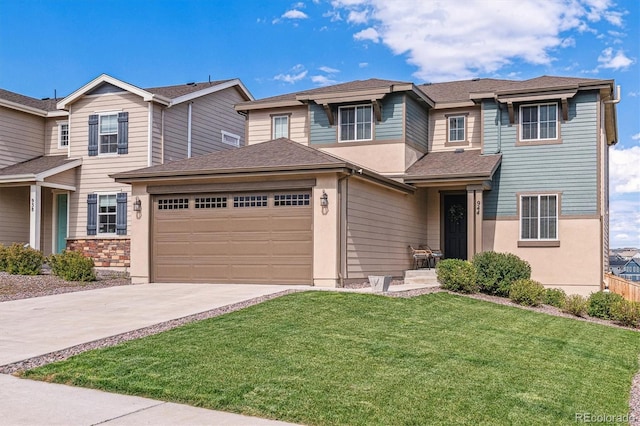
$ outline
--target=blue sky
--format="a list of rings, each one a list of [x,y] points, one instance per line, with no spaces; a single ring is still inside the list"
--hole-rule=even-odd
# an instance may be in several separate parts
[[[0,0],[0,88],[38,98],[68,95],[104,72],[142,88],[214,79],[240,78],[256,99],[331,84],[373,77],[419,83],[446,81],[479,77],[523,79],[544,75],[613,79],[622,87],[622,100],[618,105],[619,142],[611,151],[611,247],[640,246],[640,0],[458,0],[454,1],[388,0],[307,0],[298,2],[257,0],[125,0]]]

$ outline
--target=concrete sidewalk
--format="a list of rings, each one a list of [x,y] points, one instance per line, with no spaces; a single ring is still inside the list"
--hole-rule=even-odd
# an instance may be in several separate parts
[[[204,425],[265,426],[292,425],[288,423],[199,408],[186,405],[157,401],[145,398],[115,394],[89,389],[20,379],[9,375],[0,374],[0,423],[4,425],[19,426],[49,425],[86,426],[99,424],[116,425]]]

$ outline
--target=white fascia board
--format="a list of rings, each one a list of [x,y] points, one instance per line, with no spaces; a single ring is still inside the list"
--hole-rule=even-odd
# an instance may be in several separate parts
[[[142,97],[146,101],[156,101],[163,102],[164,98],[160,97],[140,88],[105,74],[103,74],[85,85],[57,103],[57,108],[63,110],[68,108],[68,105],[74,102],[81,97],[101,84],[106,83],[111,84],[124,90]]]
[[[47,111],[32,107],[9,101],[8,100],[0,99],[0,105],[5,107],[23,112],[36,115],[43,117],[47,116]]]
[[[48,118],[65,117],[65,118],[69,116],[69,112],[64,110],[56,110],[54,111],[49,111],[46,116]]]
[[[208,87],[204,89],[200,90],[184,95],[175,98],[171,100],[170,105],[171,106],[177,105],[188,101],[220,91],[236,86],[238,86],[244,94],[248,101],[253,101],[254,99],[252,95],[239,79],[234,79],[223,83]]]
[[[49,169],[41,173],[35,175],[36,181],[42,181],[47,178],[55,175],[69,170],[82,165],[82,159],[80,158],[68,162],[55,168]]]
[[[36,180],[36,176],[33,174],[22,174],[18,175],[11,175],[0,177],[0,183],[10,183],[29,182],[33,182]]]
[[[62,184],[49,182],[37,182],[36,185],[39,186],[48,188],[75,192],[76,190],[76,186]]]

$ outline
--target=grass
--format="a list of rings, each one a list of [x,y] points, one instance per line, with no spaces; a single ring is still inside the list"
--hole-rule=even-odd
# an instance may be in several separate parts
[[[23,373],[25,377],[88,387],[305,424],[383,425],[451,424],[575,424],[575,413],[626,415],[631,381],[638,368],[640,333],[552,316],[443,293],[437,293],[406,299],[357,294],[307,292],[286,296],[240,311],[109,348],[89,352]]]

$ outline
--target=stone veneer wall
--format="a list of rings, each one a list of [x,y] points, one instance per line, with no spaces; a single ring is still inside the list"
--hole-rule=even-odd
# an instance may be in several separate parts
[[[67,240],[67,250],[81,251],[85,256],[93,258],[96,267],[130,267],[130,239],[79,239],[77,240]]]

